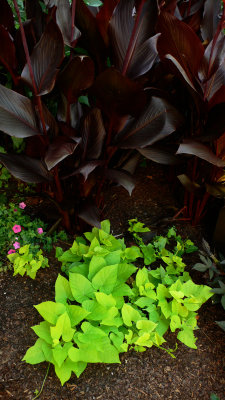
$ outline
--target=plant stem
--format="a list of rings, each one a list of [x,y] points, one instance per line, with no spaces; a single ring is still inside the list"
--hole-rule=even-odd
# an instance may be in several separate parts
[[[47,369],[42,385],[42,386],[39,392],[38,393],[32,400],[36,400],[41,394],[43,390],[45,382],[47,378],[49,372],[50,364],[49,362]]]
[[[136,18],[133,30],[131,36],[126,54],[123,65],[122,71],[122,75],[124,75],[125,76],[134,50],[136,43],[136,36],[139,23],[143,7],[146,1],[147,0],[141,0],[141,2],[137,11]]]
[[[72,18],[71,23],[71,46],[73,41],[73,37],[75,26],[75,16],[76,4],[76,0],[73,0],[72,3],[72,13],[71,20]]]
[[[17,2],[17,0],[13,0],[14,5],[17,15],[19,22],[22,40],[24,50],[28,67],[30,76],[31,79],[34,92],[36,98],[40,117],[43,129],[43,131],[45,135],[47,134],[46,127],[43,114],[43,110],[41,100],[39,96],[38,97],[38,92],[35,80],[33,71],[28,47],[25,33],[23,25],[20,14],[19,8]]]

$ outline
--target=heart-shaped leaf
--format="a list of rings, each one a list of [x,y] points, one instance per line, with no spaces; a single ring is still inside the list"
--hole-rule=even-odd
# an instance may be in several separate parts
[[[23,155],[8,154],[4,154],[0,153],[0,161],[9,171],[16,178],[28,183],[38,183],[51,180],[53,179],[52,175],[48,171],[45,165],[42,161]]]
[[[58,69],[64,57],[64,44],[61,32],[56,23],[52,19],[47,25],[45,30],[40,40],[34,48],[30,58],[31,58],[31,64],[34,76],[35,84],[35,89],[33,86],[29,71],[28,65],[26,64],[22,72],[21,76],[24,81],[31,86],[36,94],[43,95],[49,93],[53,89]]]
[[[74,142],[69,141],[67,137],[61,136],[55,139],[49,146],[45,157],[45,162],[48,169],[49,170],[50,170],[56,166],[59,162],[63,160],[74,152],[78,144]]]
[[[4,132],[12,136],[19,138],[24,138],[30,136],[41,134],[37,126],[36,118],[31,101],[27,97],[20,95],[20,94],[1,85],[0,86],[0,129]]]
[[[63,93],[69,103],[71,104],[76,102],[78,97],[82,91],[88,88],[93,84],[94,78],[94,64],[90,57],[84,56],[76,56],[67,64],[63,71],[59,75],[57,83],[60,89]]]
[[[125,148],[138,148],[145,147],[158,141],[169,135],[179,127],[182,123],[182,118],[175,108],[169,104],[166,100],[155,97],[152,97],[151,100],[138,119],[131,118],[123,130],[116,135],[115,140],[115,144],[120,147]]]

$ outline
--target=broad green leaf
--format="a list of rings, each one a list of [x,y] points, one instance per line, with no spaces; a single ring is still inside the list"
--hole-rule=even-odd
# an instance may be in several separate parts
[[[72,370],[71,371],[71,366],[66,363],[68,362],[64,362],[60,367],[56,364],[55,365],[55,372],[58,377],[60,380],[62,387],[64,384],[64,383],[70,379]]]
[[[25,361],[30,364],[37,364],[42,362],[46,360],[44,354],[42,350],[42,343],[44,342],[43,340],[39,338],[33,346],[28,349],[25,355],[22,360],[23,361]]]
[[[153,322],[148,320],[138,320],[136,324],[137,329],[138,329],[145,332],[151,333],[157,326],[158,325]]]
[[[160,307],[162,312],[166,319],[170,317],[171,313],[171,303],[168,303],[167,300],[163,299],[164,300],[159,300],[158,305]]]
[[[131,306],[128,304],[124,304],[122,308],[122,317],[125,324],[125,325],[130,326],[132,326],[132,323],[134,320],[135,324],[138,320],[143,319],[143,318],[140,313]]]
[[[50,346],[50,345],[43,341],[42,346],[42,350],[44,354],[45,358],[45,360],[51,363],[55,363],[54,362],[52,351],[52,346]]]
[[[177,336],[177,338],[187,346],[194,349],[197,349],[197,346],[195,345],[196,339],[194,335],[193,330],[190,328],[185,328],[185,329],[180,331]]]
[[[77,302],[81,303],[89,298],[93,298],[94,296],[94,291],[93,287],[91,283],[87,278],[80,274],[74,273],[70,273],[69,276],[69,281],[72,293],[74,297]]]
[[[170,324],[170,328],[172,332],[175,332],[176,329],[180,329],[181,328],[181,324],[180,317],[177,315],[172,315],[171,318]]]
[[[98,272],[104,267],[106,266],[106,262],[104,258],[99,256],[94,255],[91,260],[89,266],[89,270],[88,279],[91,280],[95,275]]]
[[[123,283],[125,283],[128,279],[137,269],[134,265],[125,263],[122,263],[118,265],[118,269],[117,278],[118,282]]]
[[[53,343],[52,342],[52,340],[50,332],[50,325],[47,321],[43,321],[38,325],[36,325],[32,327],[33,331],[42,339],[44,340],[49,344]]]
[[[38,305],[34,306],[42,317],[47,321],[52,324],[55,325],[59,315],[63,314],[65,312],[66,308],[64,304],[60,303],[55,303],[51,301],[46,301],[48,302],[43,302]]]
[[[173,298],[174,298],[178,301],[181,301],[182,298],[183,300],[184,294],[182,291],[169,290],[169,291]]]
[[[183,303],[186,308],[190,311],[197,311],[201,306],[203,302],[202,300],[201,302],[199,298],[194,298],[194,297],[192,298],[188,298],[184,299]]]
[[[66,342],[70,342],[71,341],[74,334],[75,330],[71,328],[71,321],[66,311],[65,313],[60,316],[57,321],[56,326],[50,328],[51,336],[53,340],[59,340],[62,335],[62,339]]]
[[[150,334],[146,332],[145,332],[133,343],[140,346],[150,347],[149,348],[153,346],[153,342],[154,341],[150,340]]]
[[[89,315],[89,311],[86,310],[80,306],[76,305],[68,305],[67,308],[69,315],[71,323],[71,327],[73,327],[77,325],[84,319]]]
[[[61,367],[63,363],[67,357],[69,349],[73,346],[72,342],[68,342],[70,343],[66,343],[62,346],[63,345],[59,344],[52,350],[53,357],[58,367]]]
[[[125,249],[123,254],[123,258],[127,259],[129,262],[133,262],[134,261],[138,258],[142,258],[142,255],[140,250],[139,247],[135,246],[133,246]]]
[[[101,222],[101,229],[108,234],[110,234],[110,222],[109,220],[105,220]]]
[[[149,265],[156,261],[156,255],[154,247],[150,242],[147,246],[143,246],[141,249],[143,253],[144,257],[144,263],[145,265]]]
[[[67,299],[72,300],[73,300],[73,296],[71,290],[68,280],[59,274],[56,281],[55,286],[55,301],[59,303],[62,303],[66,304],[67,300]]]
[[[148,282],[149,282],[148,274],[148,270],[145,268],[141,268],[143,269],[139,269],[136,276],[136,283],[137,287],[143,286]]]
[[[121,284],[117,286],[113,289],[112,293],[113,297],[119,297],[124,296],[133,297],[133,292],[131,288],[126,284]]]
[[[100,321],[107,316],[107,308],[106,308],[98,303],[96,300],[87,300],[82,303],[83,308],[89,312],[89,313],[86,317],[87,320]]]
[[[123,333],[119,331],[115,334],[116,333],[111,333],[110,335],[110,339],[118,351],[118,352],[122,352],[127,351],[128,345],[124,343],[124,333]],[[120,347],[124,344],[126,345],[126,349],[125,351],[124,347]]]
[[[160,300],[171,297],[170,293],[169,292],[168,288],[161,284],[159,284],[157,288],[157,299]]]
[[[75,254],[74,254],[69,250],[68,250],[64,252],[63,253],[62,255],[58,257],[58,260],[62,262],[71,262],[71,263],[76,261],[80,261],[81,260],[81,256],[79,256]]]
[[[101,269],[94,277],[92,281],[92,284],[95,289],[105,293],[110,294],[115,286],[115,285],[117,281],[117,275],[118,265],[116,264],[117,265],[107,266]]]
[[[141,308],[144,308],[149,306],[152,305],[154,300],[150,298],[146,297],[139,297],[137,301],[134,303]]]
[[[99,292],[95,292],[95,296],[98,303],[104,307],[108,308],[116,306],[116,301],[112,294],[107,295],[107,294]]]
[[[121,318],[115,318],[118,314],[118,309],[116,307],[112,307],[107,310],[107,314],[105,318],[103,319],[102,319],[101,323],[102,325],[111,326],[120,326],[124,323],[123,322]]]
[[[74,362],[72,361],[68,358],[65,363],[67,367],[67,368],[71,368],[71,371],[73,371],[77,377],[78,378],[85,369],[87,365],[87,363],[83,362]]]
[[[105,256],[105,259],[106,265],[110,265],[119,264],[121,259],[122,250],[116,250],[109,253],[109,254]]]

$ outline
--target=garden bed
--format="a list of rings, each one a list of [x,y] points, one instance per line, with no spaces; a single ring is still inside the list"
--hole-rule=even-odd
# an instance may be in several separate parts
[[[198,324],[200,329],[196,333],[198,350],[190,349],[179,341],[175,360],[167,353],[155,347],[149,349],[143,353],[137,353],[133,351],[121,355],[121,364],[90,364],[78,380],[75,375],[62,387],[51,366],[50,371],[40,398],[47,400],[77,400],[81,399],[85,400],[166,399],[210,399],[211,393],[215,393],[221,400],[225,399],[224,390],[225,379],[224,344],[224,332],[216,325],[215,320],[224,320],[224,311],[220,305],[214,305],[210,300],[200,309]],[[45,301],[54,299],[54,284],[61,266],[56,262],[53,254],[49,261],[51,268],[39,271],[34,281],[27,277],[13,276],[10,271],[0,276],[1,298],[1,329],[2,337],[0,374],[1,378],[0,389],[0,399],[32,400],[36,389],[40,390],[47,368],[47,363],[31,366],[21,361],[28,347],[33,345],[36,337],[30,327],[38,323],[41,319],[33,305]],[[164,174],[165,170],[161,167],[151,165],[151,168],[140,168],[137,177],[137,184],[131,198],[122,188],[110,187],[105,194],[106,200],[105,217],[110,219],[113,235],[123,235],[127,241],[131,239],[127,235],[128,219],[136,218],[150,227],[158,233],[165,233],[170,226],[176,225],[179,234],[192,240],[200,247],[201,243],[201,229],[192,227],[186,223],[172,221],[172,217],[178,210],[179,204],[175,202]],[[184,258],[189,270],[199,260],[196,252]],[[175,348],[176,338],[175,333],[167,333],[166,338],[168,347]],[[204,283],[201,274],[195,272],[192,276],[196,283]]]

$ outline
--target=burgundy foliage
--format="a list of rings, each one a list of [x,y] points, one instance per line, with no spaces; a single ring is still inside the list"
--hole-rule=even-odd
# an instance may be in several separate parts
[[[185,202],[186,216],[197,222],[204,213],[204,206],[210,194],[218,192],[225,160],[224,120],[225,104],[225,60],[224,11],[220,11],[220,0],[128,0],[105,0],[103,6],[94,12],[80,0],[73,0],[71,6],[69,0],[46,0],[47,14],[43,12],[37,0],[26,1],[27,22],[20,22],[20,29],[16,31],[12,12],[6,0],[0,0],[1,13],[0,18],[0,65],[3,72],[0,76],[0,125],[2,139],[5,134],[25,139],[26,145],[26,154],[0,154],[0,160],[15,177],[26,182],[43,183],[43,189],[58,205],[65,227],[71,231],[77,224],[77,217],[89,224],[99,226],[103,205],[102,188],[108,180],[122,186],[131,194],[135,184],[132,176],[141,156],[162,164],[175,165],[179,180],[186,188]],[[6,73],[12,76],[11,90],[6,83]],[[17,1],[13,0],[18,13]]]

